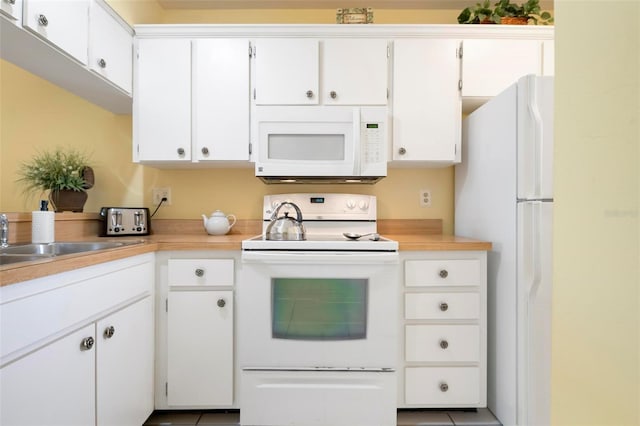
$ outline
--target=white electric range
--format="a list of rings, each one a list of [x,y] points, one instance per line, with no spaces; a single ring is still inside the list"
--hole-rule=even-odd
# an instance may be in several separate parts
[[[301,209],[306,241],[277,241],[265,239],[263,235],[242,242],[242,274],[237,284],[238,354],[241,377],[240,405],[241,423],[254,425],[347,426],[396,425],[396,390],[398,282],[398,243],[384,238],[374,241],[367,237],[354,241],[342,236],[343,232],[368,233],[377,231],[376,196],[349,194],[285,194],[265,196],[263,205],[264,231],[268,225],[274,210],[284,201],[296,204]],[[291,206],[283,206],[277,213],[281,215]]]

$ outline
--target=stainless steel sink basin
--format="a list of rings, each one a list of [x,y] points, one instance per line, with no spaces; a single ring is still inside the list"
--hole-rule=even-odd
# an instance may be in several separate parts
[[[12,245],[8,247],[0,248],[0,265],[5,265],[20,262],[31,261],[63,255],[90,252],[127,246],[142,243],[142,241],[96,241],[94,242],[65,242],[39,243]]]

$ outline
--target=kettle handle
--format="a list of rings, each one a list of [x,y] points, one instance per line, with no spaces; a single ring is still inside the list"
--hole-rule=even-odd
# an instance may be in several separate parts
[[[303,220],[301,211],[297,205],[291,202],[286,201],[281,203],[280,203],[275,209],[271,217],[271,221],[275,221],[278,218],[277,215],[281,207],[285,205],[289,205],[293,207],[295,209],[297,217],[296,220],[297,222],[302,223]]]
[[[229,228],[229,229],[236,223],[236,219],[235,215],[231,214],[230,214],[226,216],[227,218],[227,219],[231,218],[234,220],[230,223]]]

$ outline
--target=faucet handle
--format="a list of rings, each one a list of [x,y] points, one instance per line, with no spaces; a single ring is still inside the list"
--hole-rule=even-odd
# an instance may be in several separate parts
[[[8,219],[6,215],[7,214],[0,214],[0,247],[7,247],[8,245],[9,223]]]

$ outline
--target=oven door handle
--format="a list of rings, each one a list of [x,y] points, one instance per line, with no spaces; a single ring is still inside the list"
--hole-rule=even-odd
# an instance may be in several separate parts
[[[397,264],[399,261],[399,256],[397,252],[343,252],[339,251],[333,252],[312,252],[304,251],[300,252],[282,251],[276,251],[272,252],[264,251],[242,251],[242,263],[249,263],[278,264],[392,264]]]

